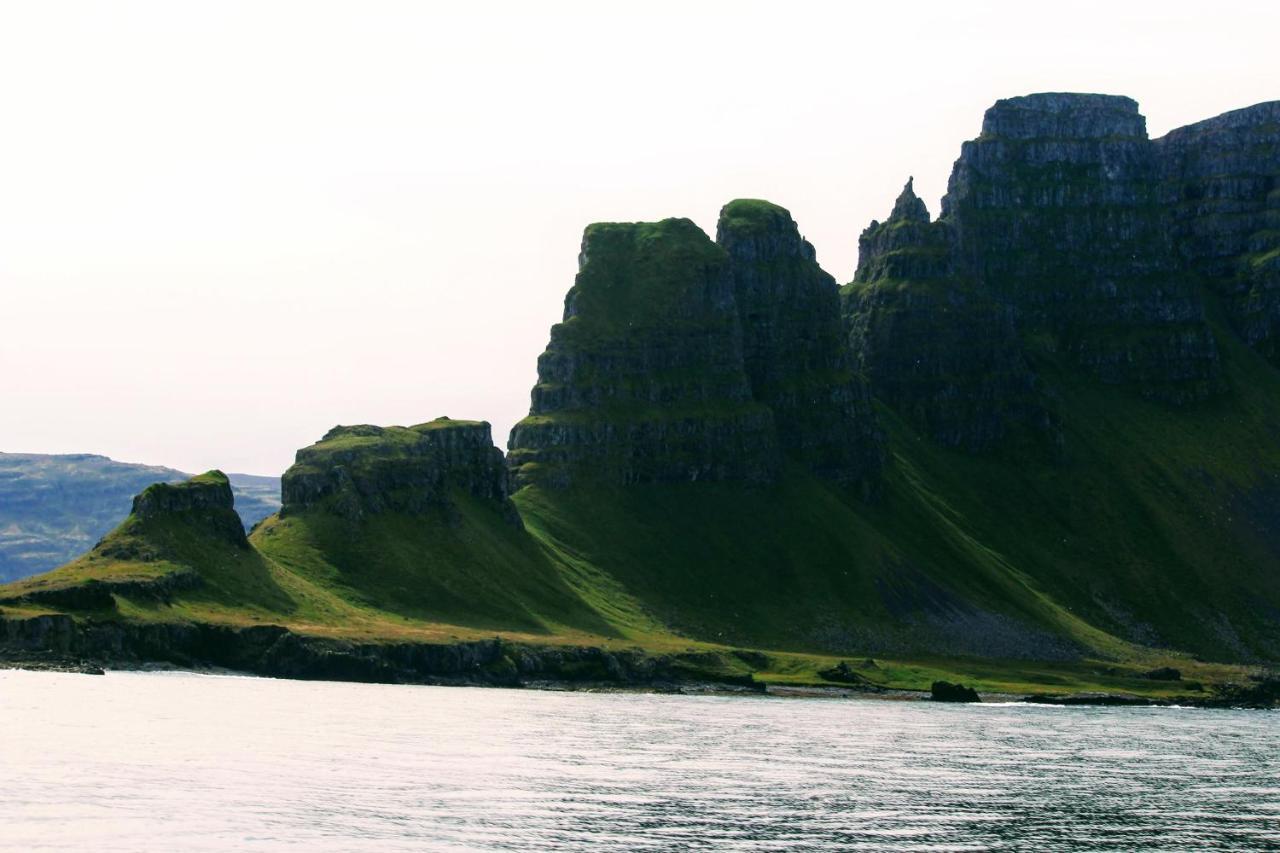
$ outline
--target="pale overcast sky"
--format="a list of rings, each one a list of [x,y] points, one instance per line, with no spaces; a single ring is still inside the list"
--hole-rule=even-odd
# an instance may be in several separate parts
[[[1153,134],[1280,95],[1280,2],[866,3],[465,3],[0,2],[0,451],[87,452],[181,468],[280,473],[301,448],[338,423],[409,424],[442,415],[490,419],[499,445],[526,408],[538,356],[574,277],[581,228],[591,221],[689,216],[712,234],[720,205],[735,197],[764,197],[789,208],[838,281],[852,277],[859,230],[886,212],[909,174],[935,215],[953,159],[995,99],[1039,91],[1099,91],[1137,98]]]

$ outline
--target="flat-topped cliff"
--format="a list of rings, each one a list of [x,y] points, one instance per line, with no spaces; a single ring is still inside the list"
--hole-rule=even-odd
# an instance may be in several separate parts
[[[797,460],[822,476],[873,491],[882,453],[867,386],[853,371],[843,341],[836,282],[820,268],[788,211],[764,201],[738,200],[723,208],[715,243],[689,220],[594,224],[584,232],[579,274],[565,301],[565,314],[539,359],[530,415],[512,429],[509,457],[518,485],[534,483],[563,488],[581,480],[626,484],[661,482],[732,481],[759,485],[776,481],[786,458]]]
[[[509,510],[509,480],[502,452],[493,445],[488,422],[454,420],[444,417],[411,427],[359,425],[333,427],[318,443],[297,451],[296,462],[282,476],[282,515],[291,515],[309,509],[320,509],[353,519],[381,512],[419,513],[451,505],[455,490]]]
[[[942,203],[942,218],[952,232],[956,272],[977,281],[1018,312],[1020,328],[1050,350],[1060,352],[1107,383],[1125,386],[1143,396],[1178,404],[1200,401],[1222,390],[1218,350],[1195,282],[1176,256],[1170,211],[1159,203],[1160,160],[1157,147],[1149,140],[1135,101],[1128,98],[1098,95],[1044,94],[1001,100],[986,112],[980,137],[963,144]]]

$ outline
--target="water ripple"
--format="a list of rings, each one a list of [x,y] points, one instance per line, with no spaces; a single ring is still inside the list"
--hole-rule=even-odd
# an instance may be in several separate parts
[[[115,673],[102,677],[0,671],[0,848],[30,850],[649,850],[714,848],[752,850],[1199,850],[1280,849],[1280,713],[1131,708],[1066,709],[1015,705],[941,706],[924,703],[566,693],[312,683],[176,674]]]

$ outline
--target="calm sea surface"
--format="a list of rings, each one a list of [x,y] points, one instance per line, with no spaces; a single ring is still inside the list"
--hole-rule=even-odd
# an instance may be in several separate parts
[[[317,683],[186,674],[111,673],[104,677],[0,671],[0,846],[13,849],[160,850],[294,849],[303,850],[539,849],[574,850],[863,848],[877,850],[1280,849],[1280,713],[1145,709],[1071,709],[1006,705],[960,706],[855,700],[694,697]]]

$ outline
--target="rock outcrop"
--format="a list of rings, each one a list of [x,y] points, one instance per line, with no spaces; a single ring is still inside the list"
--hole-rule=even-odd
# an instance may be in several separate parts
[[[865,491],[872,491],[882,463],[881,441],[866,381],[852,370],[839,308],[839,290],[833,278],[819,267],[813,246],[803,238],[789,212],[769,202],[743,199],[731,202],[720,211],[716,241],[727,252],[734,296],[743,333],[744,363],[754,399],[771,409],[783,452],[823,478],[848,483],[860,483]]]
[[[981,702],[981,698],[977,691],[966,685],[954,683],[942,680],[932,682],[930,693],[930,700],[938,702],[963,703],[972,703]]]
[[[981,283],[999,299],[1017,309],[1022,331],[1108,383],[1125,386],[1146,397],[1180,405],[1205,399],[1223,388],[1217,348],[1193,277],[1177,262],[1169,213],[1159,199],[1160,160],[1135,102],[1126,97],[1050,93],[1001,100],[986,112],[981,136],[964,144],[943,200],[942,217],[951,230],[956,271]]]
[[[175,520],[196,526],[205,532],[244,548],[249,548],[243,525],[234,508],[234,499],[229,480],[221,471],[213,470],[179,483],[157,483],[149,486],[133,499],[131,519],[144,525],[155,521]]]
[[[492,504],[517,522],[518,518],[509,500],[509,480],[502,452],[493,445],[489,423],[441,418],[411,427],[339,426],[329,431],[320,442],[297,451],[295,463],[282,476],[282,516],[319,508],[353,520],[380,512],[421,513],[434,509],[450,509],[459,492]]]
[[[933,222],[909,182],[886,222],[874,222],[862,233],[856,280],[842,291],[854,366],[870,378],[875,394],[941,444],[980,452],[1025,428],[1058,444],[1056,418],[1031,365],[1052,360],[1144,397],[1178,406],[1194,404],[1226,391],[1216,339],[1207,319],[1202,282],[1221,293],[1231,323],[1245,341],[1274,361],[1280,358],[1280,102],[1262,104],[1173,131],[1160,140],[1150,140],[1136,103],[1127,97],[1049,93],[1001,100],[986,112],[980,137],[965,143],[953,169],[939,219]]]
[[[552,328],[549,345],[538,360],[538,381],[533,389],[530,415],[512,429],[509,458],[518,485],[535,482],[558,488],[587,478],[620,484],[704,480],[737,480],[762,484],[776,478],[781,460],[771,411],[753,399],[743,357],[743,341],[726,254],[688,219],[669,219],[654,223],[607,223],[588,226],[583,237],[576,282],[566,297],[563,321]]]
[[[998,301],[978,283],[954,274],[948,225],[932,221],[909,180],[886,222],[874,222],[860,235],[860,260],[854,283],[841,293],[855,365],[870,378],[875,394],[926,434],[943,445],[980,453],[999,445],[1011,431],[1026,428],[1040,434],[1049,431],[1050,419],[1038,396],[1036,379],[1024,358],[1013,307]]]
[[[724,207],[715,244],[688,219],[591,225],[584,234],[578,278],[567,297],[563,322],[553,327],[548,347],[539,359],[530,415],[512,429],[509,459],[519,486],[532,482],[558,488],[586,479],[618,484],[711,480],[762,484],[776,481],[785,457],[800,462],[823,477],[873,492],[881,461],[879,438],[866,385],[852,371],[842,343],[837,287],[818,265],[787,211],[766,202],[742,199]]]
[[[1161,201],[1173,214],[1174,238],[1183,261],[1200,274],[1222,297],[1230,322],[1243,339],[1274,363],[1280,363],[1280,100],[1234,111],[1175,130],[1154,142],[1160,161]]]

